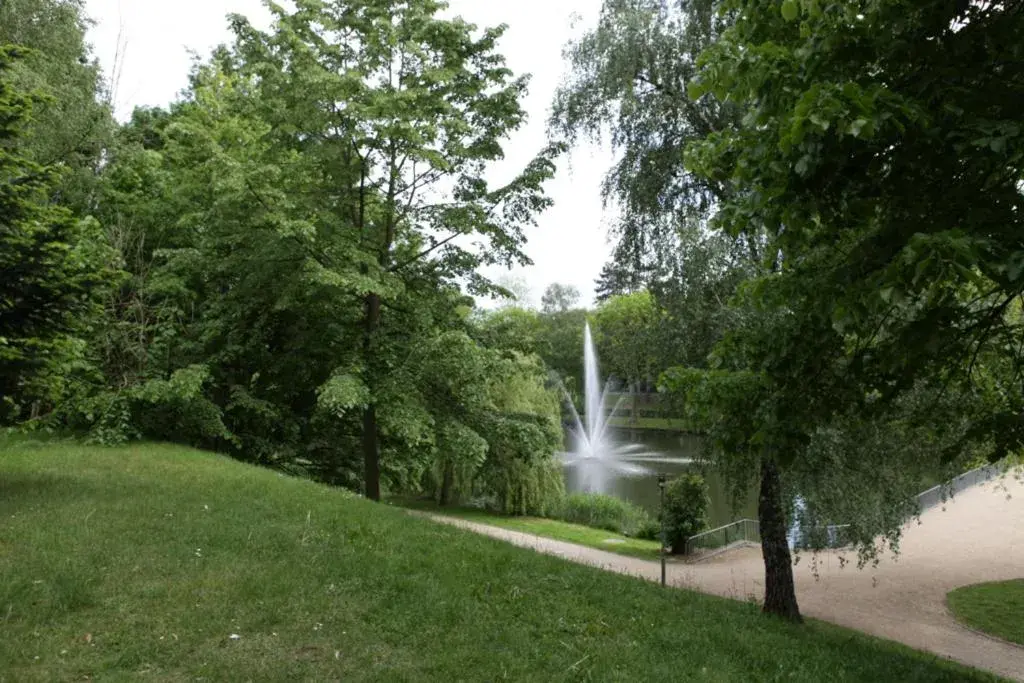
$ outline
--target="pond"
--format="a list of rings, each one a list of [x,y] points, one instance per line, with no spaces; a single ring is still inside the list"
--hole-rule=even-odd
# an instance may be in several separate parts
[[[643,464],[651,473],[642,475],[631,476],[610,474],[609,493],[632,502],[653,514],[657,514],[659,502],[658,474],[666,474],[669,478],[687,471],[702,471],[709,488],[711,503],[709,511],[709,526],[713,528],[744,518],[757,519],[757,504],[756,491],[752,490],[734,507],[722,477],[714,471],[691,463],[699,457],[701,445],[700,438],[693,435],[651,430],[612,429],[612,435],[616,442],[641,444],[647,452],[656,452],[664,458],[645,458]],[[571,468],[566,468],[566,488],[570,491],[579,491],[581,487]]]

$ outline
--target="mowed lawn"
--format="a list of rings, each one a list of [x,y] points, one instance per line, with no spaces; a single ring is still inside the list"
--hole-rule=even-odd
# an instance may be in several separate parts
[[[948,594],[947,599],[951,610],[956,618],[968,626],[1003,639],[1024,646],[1024,578],[1014,580],[976,584],[958,588]],[[1020,568],[1023,575],[1024,568]]]
[[[341,491],[173,445],[136,445],[118,449],[0,440],[0,681],[130,680],[603,681],[837,681],[933,681],[992,680],[986,676],[909,649],[821,623],[794,626],[762,616],[755,606],[659,586],[538,554],[353,497]]]
[[[431,500],[399,498],[391,502],[396,505],[433,514],[446,516],[577,544],[629,556],[655,561],[660,559],[660,542],[630,537],[613,532],[547,518],[501,515],[478,509],[458,506],[439,506]]]

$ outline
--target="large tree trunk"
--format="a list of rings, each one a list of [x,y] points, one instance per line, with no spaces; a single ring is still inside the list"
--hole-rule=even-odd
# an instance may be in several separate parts
[[[797,622],[802,621],[795,594],[792,559],[788,543],[785,516],[782,498],[781,480],[777,466],[770,457],[764,456],[761,465],[761,480],[759,500],[759,513],[762,550],[765,567],[765,595],[763,611]]]
[[[362,447],[364,460],[364,489],[366,497],[376,501],[380,501],[380,454],[376,407],[374,403],[374,394],[371,389],[371,398],[363,413]],[[370,366],[374,350],[374,344],[381,313],[381,301],[378,295],[372,293],[366,296],[363,349],[366,362]]]

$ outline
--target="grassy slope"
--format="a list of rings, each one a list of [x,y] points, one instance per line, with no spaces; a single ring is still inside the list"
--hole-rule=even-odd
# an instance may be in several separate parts
[[[902,647],[816,622],[799,628],[762,617],[754,606],[658,586],[537,554],[344,495],[340,491],[170,445],[142,445],[113,450],[67,445],[0,444],[0,680],[25,681],[79,680],[86,676],[132,681],[142,673],[161,681],[208,680],[651,680],[985,680],[978,674]]]
[[[1024,579],[986,583],[962,587],[949,593],[948,602],[951,610],[956,618],[971,627],[1009,641],[1024,645]]]
[[[632,538],[608,531],[565,522],[557,520],[533,517],[518,517],[499,515],[473,508],[459,507],[440,507],[431,501],[403,499],[396,499],[395,504],[405,507],[527,533],[586,546],[630,556],[651,560],[658,560],[660,556],[660,544],[656,541]]]

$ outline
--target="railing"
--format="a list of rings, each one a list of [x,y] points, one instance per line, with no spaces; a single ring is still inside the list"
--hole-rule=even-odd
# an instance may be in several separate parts
[[[1005,468],[997,464],[980,467],[960,475],[945,483],[937,485],[923,492],[916,497],[920,513],[937,505],[945,503],[951,496],[975,485],[989,481],[1001,475]]]
[[[690,537],[686,544],[686,555],[720,549],[741,542],[760,542],[759,521],[750,519],[742,519]],[[947,482],[933,487],[916,496],[920,512],[947,501],[951,496],[975,485],[989,481],[1001,475],[1005,469],[999,465],[988,465],[964,473]],[[852,540],[847,531],[851,525],[843,524],[816,528],[790,530],[789,537],[791,546],[795,548],[840,548],[851,544]]]
[[[687,539],[686,546],[686,554],[690,555],[726,547],[741,542],[747,542],[760,543],[759,521],[749,519],[742,519],[726,525],[700,533]]]

